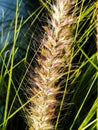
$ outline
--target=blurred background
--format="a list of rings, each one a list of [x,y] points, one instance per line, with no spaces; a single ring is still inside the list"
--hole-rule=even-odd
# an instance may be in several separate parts
[[[22,107],[26,100],[26,95],[23,94],[24,88],[28,87],[28,82],[26,77],[28,69],[30,71],[28,66],[32,65],[33,70],[35,65],[34,58],[36,52],[40,44],[39,39],[42,38],[43,32],[42,27],[47,21],[46,17],[47,17],[48,8],[47,1],[51,1],[49,0],[0,0],[0,130],[21,130],[28,129],[24,119]],[[75,55],[72,59],[72,73],[67,75],[63,76],[64,86],[61,88],[64,89],[66,85],[66,76],[69,83],[67,85],[68,91],[65,97],[65,101],[58,126],[58,130],[77,130],[79,127],[84,125],[87,126],[87,130],[97,130],[98,126],[96,119],[98,119],[98,106],[96,102],[98,99],[98,61],[97,57],[98,55],[98,51],[96,45],[96,23],[98,23],[98,20],[96,20],[96,1],[88,0],[81,0],[76,4],[77,12],[76,10],[77,23],[73,27],[75,37],[75,41],[73,47],[73,52]],[[4,126],[3,122],[7,120],[7,124],[8,125]],[[73,10],[75,6],[71,9]],[[65,68],[66,71],[66,65]]]
[[[4,121],[4,115],[8,116],[9,115],[15,112],[22,104],[21,105],[18,99],[24,97],[22,96],[23,90],[20,89],[22,85],[22,82],[20,86],[20,83],[26,70],[26,66],[31,60],[34,54],[34,47],[35,49],[37,45],[38,46],[36,42],[33,42],[33,34],[35,34],[37,26],[37,24],[41,15],[40,6],[40,2],[37,0],[26,0],[28,1],[22,0],[0,0],[0,124]],[[6,128],[4,128],[5,129],[12,130],[16,130],[20,129],[21,130],[25,128],[25,123],[21,113],[19,110],[19,113],[15,114],[15,116],[8,121],[8,124]],[[13,72],[11,79],[9,79],[10,75],[10,67],[12,63],[12,57],[14,57],[13,60],[14,60],[13,64],[14,68],[12,74]],[[11,88],[9,92],[10,94],[8,95],[8,88],[10,80],[12,80],[10,85],[10,89]],[[8,110],[9,111],[10,109],[10,113],[5,114],[5,106]],[[15,47],[14,49],[15,53],[13,55],[12,52],[14,43],[15,43]],[[9,106],[6,106],[6,100],[8,96],[8,105]],[[18,92],[18,97],[17,99],[16,92],[17,90]],[[17,25],[17,32],[15,32],[15,28]],[[2,127],[3,126],[0,126],[0,130],[3,129]],[[39,15],[38,16],[38,11],[40,11]],[[16,10],[17,7],[17,12]]]

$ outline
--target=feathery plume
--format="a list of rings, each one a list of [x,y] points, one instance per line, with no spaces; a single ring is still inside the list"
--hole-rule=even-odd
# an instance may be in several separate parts
[[[48,18],[48,25],[43,27],[45,31],[45,35],[43,39],[41,41],[40,54],[38,57],[37,62],[38,60],[38,65],[35,69],[34,76],[32,73],[30,78],[33,82],[33,84],[32,88],[29,89],[31,95],[29,96],[33,96],[36,95],[32,101],[29,107],[28,119],[30,130],[52,130],[54,129],[54,125],[52,124],[52,120],[55,116],[55,110],[59,103],[56,98],[56,97],[60,91],[60,85],[58,82],[58,81],[62,76],[65,73],[62,71],[62,67],[63,69],[65,65],[69,65],[69,63],[71,56],[71,49],[73,41],[72,35],[72,31],[71,26],[74,22],[73,16],[70,11],[71,11],[71,0],[56,0],[52,6],[51,4],[51,8],[53,12],[50,17],[50,21]]]

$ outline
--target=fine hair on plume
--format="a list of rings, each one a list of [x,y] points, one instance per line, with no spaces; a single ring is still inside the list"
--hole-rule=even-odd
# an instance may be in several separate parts
[[[52,123],[52,120],[56,117],[55,113],[57,106],[61,104],[60,103],[57,99],[57,95],[62,93],[61,90],[61,83],[59,83],[60,78],[65,75],[64,74],[63,68],[67,67],[72,64],[71,63],[72,51],[71,51],[73,43],[72,24],[74,24],[75,20],[74,19],[74,15],[72,12],[72,6],[73,0],[57,0],[50,4],[50,6],[52,13],[48,16],[50,17],[47,21],[47,25],[42,27],[44,28],[45,34],[41,40],[40,41],[41,45],[40,46],[39,52],[37,56],[37,61],[38,65],[34,68],[34,72],[29,72],[30,74],[29,78],[31,83],[31,85],[30,86],[26,88],[29,96],[28,98],[34,97],[30,102],[27,107],[26,109],[27,109],[26,117],[29,128],[29,130],[54,130],[55,128],[54,123]]]

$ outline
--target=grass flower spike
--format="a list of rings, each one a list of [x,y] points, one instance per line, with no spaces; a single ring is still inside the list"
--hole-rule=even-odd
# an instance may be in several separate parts
[[[71,10],[71,0],[56,0],[52,6],[51,4],[51,8],[53,12],[51,15],[49,20],[48,21],[48,25],[43,27],[45,31],[45,35],[43,39],[41,41],[40,54],[38,57],[37,62],[38,60],[38,65],[35,69],[34,75],[32,74],[30,74],[30,80],[33,81],[33,85],[30,90],[31,97],[34,96],[35,96],[31,103],[29,107],[28,119],[30,130],[54,130],[54,126],[52,122],[52,120],[55,116],[55,110],[59,103],[56,97],[60,91],[60,83],[58,83],[58,81],[62,76],[64,72],[61,70],[67,65],[68,67],[71,55],[71,47],[73,42],[72,37],[72,32],[71,25],[74,23],[73,16],[70,12]]]

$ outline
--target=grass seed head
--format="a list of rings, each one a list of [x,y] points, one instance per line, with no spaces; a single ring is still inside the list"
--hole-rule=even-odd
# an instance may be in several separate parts
[[[34,83],[30,91],[31,91],[31,96],[38,95],[36,96],[35,96],[31,103],[29,114],[30,130],[52,130],[54,129],[54,125],[52,124],[52,120],[55,116],[55,111],[58,104],[58,102],[56,98],[57,94],[60,93],[60,88],[59,83],[57,86],[57,83],[59,79],[63,74],[61,73],[64,73],[60,71],[62,67],[63,67],[67,64],[68,66],[71,55],[72,37],[71,26],[73,23],[73,18],[71,14],[69,13],[71,5],[70,2],[70,0],[57,0],[55,4],[51,5],[51,10],[52,8],[53,12],[51,15],[51,22],[48,23],[48,26],[45,26],[43,27],[45,31],[45,37],[41,40],[40,55],[39,57],[38,55],[38,60],[39,68],[38,65],[35,69],[35,75],[32,75],[31,77]]]

